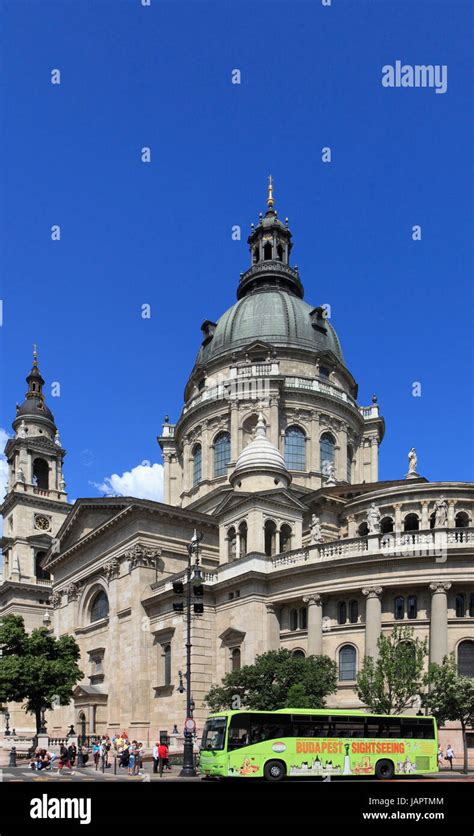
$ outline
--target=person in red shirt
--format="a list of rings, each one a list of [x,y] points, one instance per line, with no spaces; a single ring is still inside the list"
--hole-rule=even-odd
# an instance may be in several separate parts
[[[169,769],[169,752],[168,747],[165,743],[161,743],[158,747],[159,767],[159,773],[161,778],[165,766]]]

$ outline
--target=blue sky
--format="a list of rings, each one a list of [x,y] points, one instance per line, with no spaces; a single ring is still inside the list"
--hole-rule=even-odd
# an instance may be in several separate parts
[[[326,8],[316,0],[284,2],[190,2],[154,0],[145,8],[139,0],[3,0],[1,46],[1,287],[4,320],[0,329],[2,373],[0,427],[9,432],[16,402],[23,399],[35,341],[44,378],[61,383],[61,397],[49,399],[68,453],[64,469],[71,498],[101,493],[95,486],[111,476],[132,472],[126,488],[157,492],[159,467],[147,474],[134,470],[142,462],[161,463],[157,439],[165,412],[175,421],[181,409],[184,386],[200,344],[200,323],[218,318],[234,301],[239,274],[249,265],[246,236],[264,206],[267,174],[273,174],[279,216],[289,216],[294,238],[293,262],[298,264],[309,303],[329,303],[348,366],[359,383],[360,404],[368,404],[375,391],[388,427],[380,453],[380,478],[400,478],[407,472],[407,449],[417,447],[420,473],[435,481],[473,479],[472,248],[472,6],[461,0],[335,0]],[[399,59],[408,64],[447,64],[449,89],[385,89],[381,83],[382,67]],[[151,164],[140,162],[141,147],[151,147]],[[61,85],[51,85],[51,69],[61,69]],[[332,148],[332,163],[321,162],[321,148]],[[51,241],[51,225],[61,226],[61,241]],[[414,224],[422,225],[422,241],[411,240]],[[242,226],[242,241],[231,240],[234,224]],[[151,319],[141,318],[141,305],[151,304]],[[413,381],[421,382],[422,397],[412,397]],[[232,69],[241,71],[241,85],[231,84]]]

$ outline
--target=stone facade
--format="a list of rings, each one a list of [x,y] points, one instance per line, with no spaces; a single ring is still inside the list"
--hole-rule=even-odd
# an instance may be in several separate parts
[[[413,626],[416,636],[428,639],[430,660],[441,661],[445,652],[453,652],[464,670],[474,661],[474,485],[454,482],[430,483],[412,468],[406,478],[381,482],[378,478],[378,455],[385,428],[376,397],[368,407],[357,404],[357,384],[346,366],[336,333],[325,311],[304,302],[298,270],[290,266],[291,232],[278,218],[272,202],[249,238],[252,265],[240,278],[237,303],[216,323],[204,321],[202,346],[187,384],[182,413],[175,425],[166,419],[159,439],[164,461],[164,504],[128,497],[79,499],[71,509],[58,494],[51,509],[51,527],[56,539],[43,565],[54,579],[51,602],[55,635],[73,634],[80,645],[84,677],[70,706],[53,710],[48,719],[50,733],[60,734],[72,723],[83,733],[112,733],[124,729],[149,745],[161,730],[182,729],[185,712],[185,622],[172,606],[178,600],[171,583],[185,579],[189,543],[195,529],[202,533],[200,557],[204,580],[204,614],[192,617],[192,686],[198,732],[207,714],[204,697],[210,687],[236,666],[252,663],[258,654],[281,647],[303,654],[326,654],[338,663],[338,692],[327,701],[334,707],[359,707],[354,680],[364,656],[377,654],[377,637],[397,624]],[[28,543],[37,502],[52,502],[51,497],[36,497],[25,473],[25,485],[12,481],[3,507],[8,532],[10,508],[18,507],[9,548],[13,550],[13,535]],[[0,588],[2,609],[20,607],[10,580]],[[450,742],[460,751],[458,729],[450,730]],[[26,591],[32,575],[21,576],[17,586]]]

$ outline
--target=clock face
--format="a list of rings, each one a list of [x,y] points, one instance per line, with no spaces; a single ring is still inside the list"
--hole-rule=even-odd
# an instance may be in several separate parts
[[[42,530],[49,530],[50,528],[50,521],[47,517],[40,515],[39,515],[35,517],[35,528]]]

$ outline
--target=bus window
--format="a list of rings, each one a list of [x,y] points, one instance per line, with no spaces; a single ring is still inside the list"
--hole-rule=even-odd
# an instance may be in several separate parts
[[[418,733],[418,737],[424,739],[435,739],[435,734],[434,721],[430,718],[420,718],[418,721],[418,725],[419,729]]]
[[[310,716],[306,715],[293,715],[292,719],[294,729],[293,736],[300,737],[327,737],[332,736],[331,731],[331,726],[328,716],[320,716],[316,715]]]
[[[202,749],[213,750],[224,750],[224,744],[227,721],[225,717],[217,718],[209,718],[206,723],[203,732],[201,747]]]
[[[255,714],[251,718],[250,739],[251,743],[257,743],[281,738],[291,736],[290,715],[267,715],[263,714],[259,715]]]
[[[231,718],[228,737],[228,750],[231,750],[244,747],[250,744],[250,715],[241,714],[243,715],[235,715]]]
[[[364,717],[359,718],[352,716],[343,716],[337,717],[333,716],[334,732],[333,736],[339,738],[364,737],[365,728]]]

